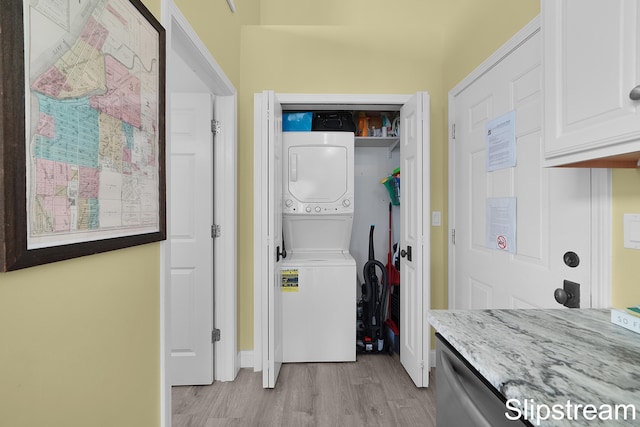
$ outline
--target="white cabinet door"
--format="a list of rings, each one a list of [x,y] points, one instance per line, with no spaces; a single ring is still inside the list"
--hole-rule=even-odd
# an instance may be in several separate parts
[[[542,0],[542,25],[544,37],[544,116],[545,156],[548,166],[570,163],[621,154],[640,150],[640,141],[631,146],[627,142],[640,138],[640,101],[633,101],[630,96],[631,91],[640,84],[639,19],[638,0]]]
[[[400,345],[400,357],[402,365],[418,387],[429,387],[429,332],[426,316],[429,307],[430,279],[430,230],[426,220],[429,216],[430,197],[429,170],[429,96],[424,92],[418,92],[400,110],[401,122],[400,161],[401,176],[400,233],[401,262],[400,307],[401,324]]]

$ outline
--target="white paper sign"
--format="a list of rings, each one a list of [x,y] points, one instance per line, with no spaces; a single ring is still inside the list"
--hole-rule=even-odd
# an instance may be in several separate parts
[[[485,129],[486,145],[486,163],[488,172],[506,168],[515,167],[516,163],[516,147],[515,124],[515,110],[514,110],[490,121],[486,123]]]
[[[516,253],[516,197],[507,197],[505,198],[487,198],[486,203],[486,235],[487,237],[486,246],[491,249],[495,249],[511,253]]]

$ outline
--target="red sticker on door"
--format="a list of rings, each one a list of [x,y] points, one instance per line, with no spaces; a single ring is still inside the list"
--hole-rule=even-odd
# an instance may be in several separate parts
[[[507,247],[507,240],[506,236],[500,235],[498,235],[497,238],[497,248],[501,250],[505,250]]]

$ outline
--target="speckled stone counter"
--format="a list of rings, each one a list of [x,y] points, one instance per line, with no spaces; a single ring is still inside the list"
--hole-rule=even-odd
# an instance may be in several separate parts
[[[491,384],[506,398],[536,404],[565,406],[567,402],[585,405],[591,404],[604,409],[609,405],[634,405],[636,420],[601,420],[608,414],[599,411],[595,420],[568,420],[564,412],[557,412],[555,419],[550,415],[547,420],[539,419],[532,425],[551,426],[584,426],[640,425],[640,335],[610,323],[610,310],[584,309],[570,309],[536,310],[430,310],[429,323]]]

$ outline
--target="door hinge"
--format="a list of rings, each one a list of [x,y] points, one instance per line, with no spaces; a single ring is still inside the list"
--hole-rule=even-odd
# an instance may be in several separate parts
[[[212,332],[212,343],[217,342],[219,342],[221,338],[221,333],[220,329],[215,328]]]
[[[456,242],[455,243],[456,232],[455,234],[455,229],[452,229],[452,236],[451,234],[452,240],[452,244],[456,245],[455,244]]]
[[[452,125],[452,139],[455,140],[456,138],[456,126],[454,122]]]
[[[221,233],[221,226],[215,224],[211,226],[211,236],[212,238],[216,238],[220,237]]]
[[[211,120],[211,132],[215,135],[216,135],[220,134],[221,130],[221,122],[217,120]]]

